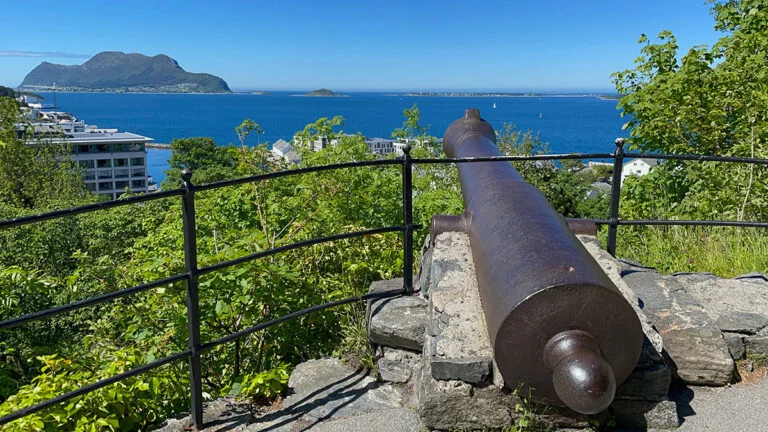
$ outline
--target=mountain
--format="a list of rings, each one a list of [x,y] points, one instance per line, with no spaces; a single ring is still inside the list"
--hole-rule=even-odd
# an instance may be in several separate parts
[[[213,75],[204,73],[190,73],[183,70],[175,60],[166,55],[162,54],[151,57],[136,53],[108,52],[101,52],[81,65],[66,66],[44,62],[31,71],[23,80],[21,87],[50,87],[55,83],[57,88],[66,90],[95,91],[177,92],[188,93],[212,93],[231,92],[225,80]]]

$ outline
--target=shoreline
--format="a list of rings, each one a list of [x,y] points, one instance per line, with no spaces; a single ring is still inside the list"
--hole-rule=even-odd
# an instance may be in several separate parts
[[[347,98],[357,94],[378,94],[389,97],[485,97],[514,98],[595,98],[606,100],[618,100],[622,96],[608,93],[531,93],[527,94],[483,92],[402,92],[398,93],[386,91],[374,92],[363,91],[332,95],[315,95],[299,94],[287,91],[278,92],[290,97]],[[40,93],[83,94],[125,94],[148,95],[218,95],[251,96],[275,96],[275,91],[268,94],[235,91],[227,92],[143,92],[132,91],[64,90],[58,89],[54,92],[51,88],[46,90],[36,90]]]

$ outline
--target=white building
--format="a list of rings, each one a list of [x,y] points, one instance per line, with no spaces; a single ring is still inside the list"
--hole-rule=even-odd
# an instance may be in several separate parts
[[[147,170],[146,145],[154,139],[127,132],[119,132],[115,129],[99,129],[76,120],[62,120],[57,122],[34,123],[30,125],[18,125],[25,130],[27,136],[33,131],[32,143],[47,139],[54,143],[66,142],[71,148],[72,156],[83,170],[86,189],[108,199],[117,199],[127,190],[138,193],[146,193],[157,189],[157,185],[152,182]]]
[[[272,145],[272,149],[271,151],[275,159],[281,159],[289,163],[294,164],[298,164],[301,162],[301,158],[293,148],[291,144],[281,139],[280,139]]]
[[[638,159],[633,159],[625,163],[622,168],[621,181],[622,182],[629,176],[635,176],[640,177],[648,174],[653,167],[657,166],[660,162],[656,159],[648,158],[636,158]]]
[[[375,155],[388,155],[394,152],[394,148],[393,141],[388,139],[380,138],[366,138],[365,141],[369,148],[371,152]]]
[[[145,193],[154,189],[150,183],[151,179],[148,175],[145,144],[153,142],[151,138],[127,132],[97,132],[79,132],[67,134],[67,142],[72,146],[73,156],[85,173],[85,183],[88,190],[111,199],[119,198],[127,189],[132,192]]]

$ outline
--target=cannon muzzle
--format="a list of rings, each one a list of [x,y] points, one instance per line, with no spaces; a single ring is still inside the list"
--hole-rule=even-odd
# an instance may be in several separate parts
[[[552,405],[565,405],[581,413],[594,414],[607,408],[613,400],[617,386],[627,379],[638,361],[643,341],[642,329],[635,311],[571,231],[562,216],[553,210],[541,192],[524,181],[509,162],[462,162],[458,167],[465,209],[461,216],[434,216],[432,231],[465,231],[469,236],[475,264],[481,300],[496,364],[507,385],[524,384],[534,398]],[[450,158],[501,156],[495,144],[495,133],[491,125],[480,117],[478,109],[469,109],[464,117],[454,122],[444,134],[444,151]]]

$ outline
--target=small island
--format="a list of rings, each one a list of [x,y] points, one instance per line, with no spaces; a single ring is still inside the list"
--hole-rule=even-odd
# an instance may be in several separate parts
[[[334,92],[328,89],[322,88],[321,89],[315,90],[310,92],[305,95],[308,96],[329,96],[334,97],[332,96],[337,96]]]

